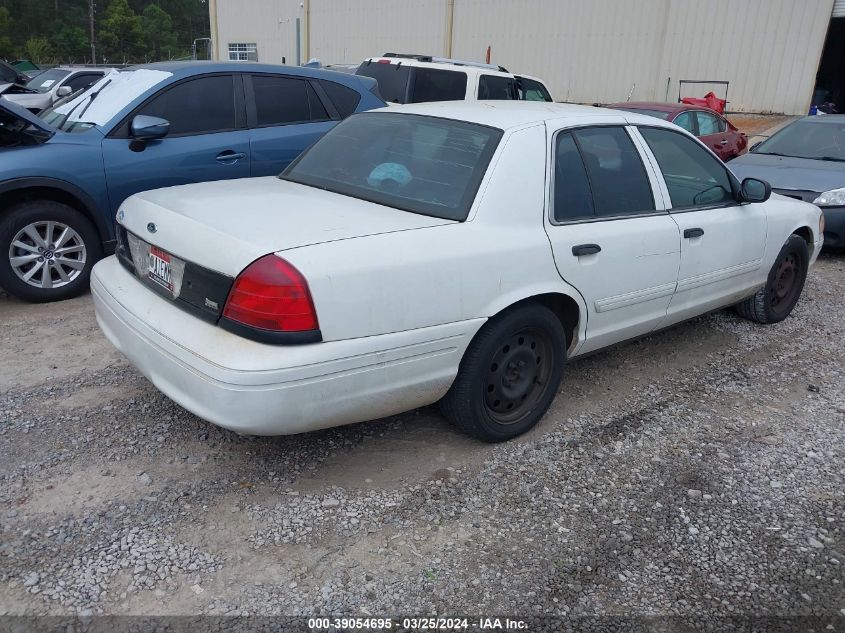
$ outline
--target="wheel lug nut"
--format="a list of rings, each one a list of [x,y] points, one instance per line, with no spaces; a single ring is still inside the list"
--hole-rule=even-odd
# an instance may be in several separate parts
[[[39,246],[38,248],[38,252],[43,252],[44,250],[44,248]]]
[[[43,262],[44,260],[44,258],[42,257],[38,257],[37,260],[39,262]]]

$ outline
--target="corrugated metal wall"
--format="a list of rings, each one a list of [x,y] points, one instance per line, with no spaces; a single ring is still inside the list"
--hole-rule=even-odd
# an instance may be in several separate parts
[[[834,0],[478,0],[454,0],[452,57],[482,60],[488,45],[492,47],[493,61],[516,71],[543,77],[558,100],[592,103],[631,100],[676,100],[679,79],[729,80],[730,110],[800,114],[807,110]],[[310,0],[310,55],[325,63],[356,63],[365,57],[391,50],[442,55],[446,46],[448,0]],[[295,58],[294,19],[305,14],[296,0],[218,0],[218,54],[225,59],[228,42],[258,42],[260,61],[279,62],[283,54],[291,64]],[[698,95],[718,86],[701,85],[685,88],[685,94]]]

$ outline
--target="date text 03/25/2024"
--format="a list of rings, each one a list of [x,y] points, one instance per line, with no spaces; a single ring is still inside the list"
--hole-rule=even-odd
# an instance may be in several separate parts
[[[527,622],[518,619],[491,617],[470,618],[428,617],[409,617],[398,619],[370,617],[364,618],[308,618],[308,628],[315,631],[320,630],[340,629],[344,630],[355,629],[389,630],[393,627],[414,630],[466,630],[470,629],[485,630],[527,630]]]

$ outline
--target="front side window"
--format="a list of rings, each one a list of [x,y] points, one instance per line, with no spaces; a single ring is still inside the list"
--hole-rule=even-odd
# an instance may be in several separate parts
[[[698,126],[699,136],[704,136],[721,133],[725,132],[725,124],[723,120],[715,115],[706,112],[696,111],[695,114]]]
[[[336,126],[310,148],[281,175],[282,179],[303,184],[411,212],[452,220],[465,220],[493,154],[503,134],[500,130],[476,124],[424,116],[378,112],[353,115]]]
[[[225,131],[235,129],[235,113],[233,79],[231,75],[220,75],[199,78],[187,81],[165,90],[144,105],[135,113],[163,118],[170,122],[169,137]]]
[[[253,43],[229,43],[228,47],[229,61],[258,61],[257,44]]]
[[[578,129],[572,132],[585,165],[592,191],[595,216],[614,216],[653,212],[655,208],[654,200],[649,180],[641,159],[632,141],[623,127],[598,127]]]
[[[517,92],[519,100],[532,101],[552,102],[553,100],[545,86],[540,82],[523,77],[517,77]]]
[[[103,74],[85,73],[74,75],[63,84],[70,87],[72,93],[82,89],[86,89],[103,77]]]
[[[458,100],[464,100],[466,96],[467,75],[463,72],[436,69],[418,67],[414,69],[411,103]]]
[[[267,75],[252,75],[252,82],[256,107],[257,125],[261,127],[313,121],[323,121],[329,118],[328,114],[311,86],[305,80],[293,78]]]
[[[694,118],[692,112],[688,111],[679,114],[672,122],[685,130],[693,134],[697,134]]]
[[[510,77],[506,77],[491,75],[481,75],[479,79],[478,96],[478,100],[514,100],[516,96],[516,91],[514,81]]]
[[[731,181],[725,166],[697,142],[681,133],[666,129],[643,127],[638,129],[645,139],[654,155],[663,174],[669,193],[673,209],[679,209],[728,204],[735,202]]]

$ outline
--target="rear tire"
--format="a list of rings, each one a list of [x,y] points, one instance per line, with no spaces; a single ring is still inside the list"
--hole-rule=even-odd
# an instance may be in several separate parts
[[[566,338],[563,326],[557,316],[545,306],[531,304],[511,310],[489,321],[472,341],[462,360],[454,383],[440,404],[444,415],[463,432],[486,442],[499,442],[521,435],[536,425],[548,409],[557,393],[563,375],[566,358]]]
[[[102,245],[97,231],[86,217],[68,205],[49,200],[32,200],[17,204],[8,209],[0,224],[0,286],[14,296],[31,302],[49,302],[75,297],[87,289],[92,266],[102,257]]]
[[[766,285],[753,295],[735,306],[737,313],[744,318],[763,324],[770,324],[782,321],[791,313],[798,301],[804,286],[809,265],[809,253],[808,246],[804,239],[796,235],[791,235],[782,248],[768,276]]]

